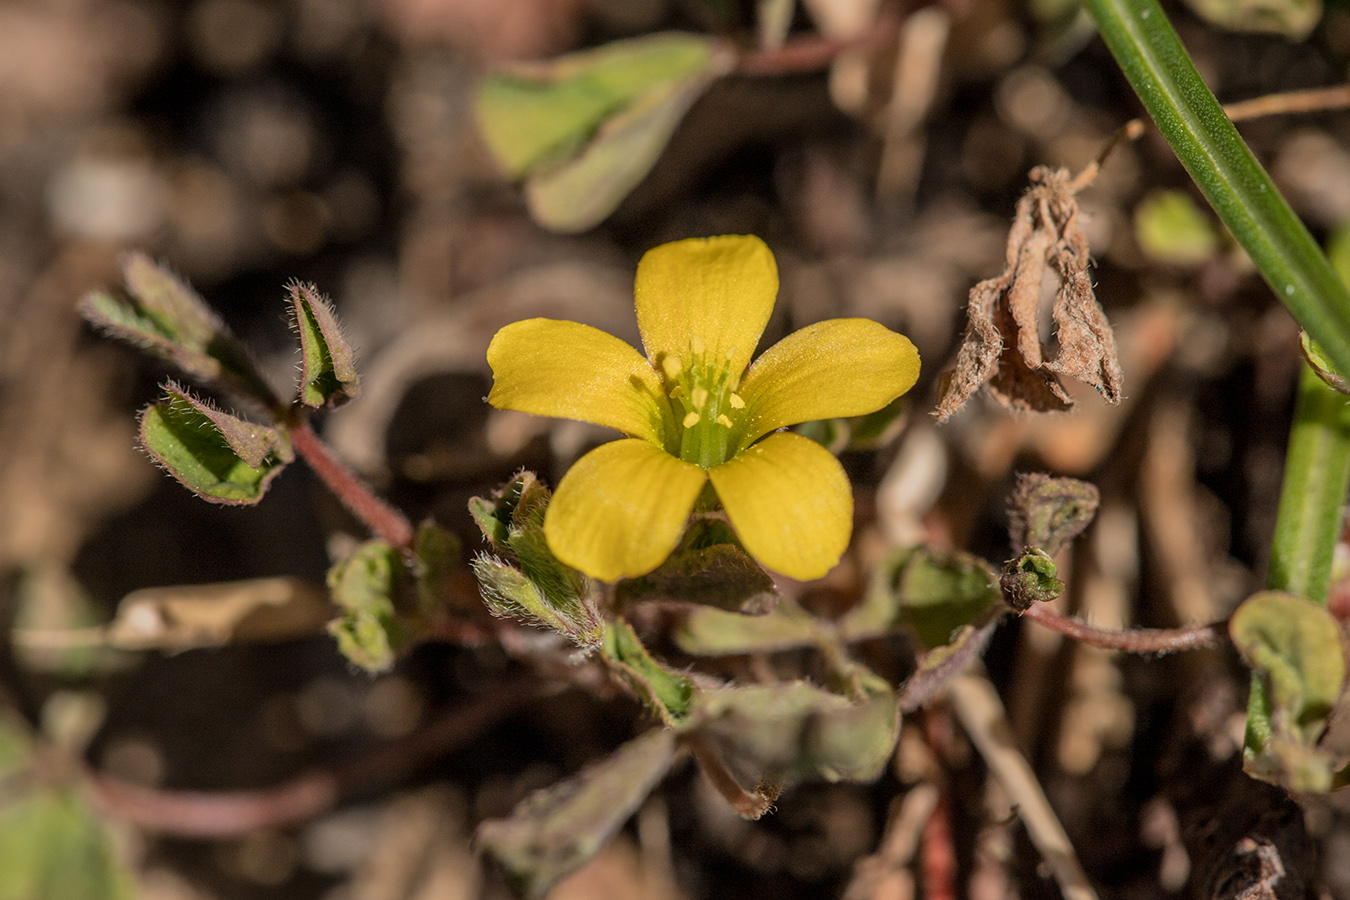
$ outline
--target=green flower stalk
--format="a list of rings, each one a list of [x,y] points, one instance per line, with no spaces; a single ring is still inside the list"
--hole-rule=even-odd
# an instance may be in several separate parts
[[[603,331],[578,323],[546,319],[520,321],[498,331],[487,352],[495,379],[488,401],[498,408],[579,420],[612,428],[627,436],[586,453],[561,480],[545,518],[545,538],[558,559],[602,581],[644,575],[659,566],[674,549],[700,496],[709,507],[714,495],[747,551],[766,567],[799,580],[821,577],[839,560],[851,536],[853,495],[843,468],[830,452],[807,438],[777,429],[807,421],[872,413],[907,391],[918,378],[919,356],[910,340],[868,319],[834,319],[789,334],[750,364],[753,352],[772,312],[778,289],[777,267],[767,246],[754,236],[724,236],[673,242],[648,251],[638,266],[635,287],[636,313],[646,355]]]

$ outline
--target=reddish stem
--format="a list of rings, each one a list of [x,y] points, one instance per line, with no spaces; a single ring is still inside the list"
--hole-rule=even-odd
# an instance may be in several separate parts
[[[827,67],[842,53],[850,50],[879,45],[894,38],[898,31],[899,23],[897,17],[891,14],[883,14],[876,19],[870,29],[855,37],[846,39],[831,38],[818,35],[790,40],[776,48],[749,52],[742,55],[737,67],[738,74],[756,76],[776,76],[817,72]]]
[[[303,422],[290,430],[290,439],[297,452],[343,504],[375,534],[399,549],[411,549],[415,530],[403,514],[375,495],[371,488],[335,457],[329,449],[317,436],[308,422]]]
[[[1216,646],[1226,634],[1226,623],[1222,622],[1174,629],[1152,629],[1114,630],[1098,628],[1076,619],[1063,616],[1038,603],[1021,612],[1023,616],[1064,635],[1095,647],[1137,653],[1153,653],[1160,654]]]
[[[303,821],[329,809],[344,797],[366,793],[377,787],[406,778],[440,756],[466,744],[496,722],[512,714],[536,694],[534,688],[525,680],[513,680],[484,696],[452,710],[406,738],[390,743],[346,764],[306,773],[274,786],[253,790],[229,791],[167,790],[132,784],[88,770],[84,784],[94,804],[109,816],[157,832],[185,837],[214,838],[235,836],[260,828],[281,827]]]

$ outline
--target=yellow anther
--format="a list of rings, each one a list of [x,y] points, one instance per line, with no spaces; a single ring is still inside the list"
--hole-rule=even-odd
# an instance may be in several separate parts
[[[667,380],[673,380],[677,378],[683,370],[682,362],[676,357],[666,354],[661,357],[660,362],[660,366]]]
[[[701,355],[706,351],[706,346],[700,335],[692,335],[689,344],[691,350],[694,355]]]
[[[733,428],[733,424],[727,415],[723,414],[716,419],[716,423],[721,425],[729,429]]]
[[[672,399],[676,399],[684,393],[683,386],[678,384],[669,392],[668,396]]]
[[[691,393],[691,401],[694,408],[700,410],[704,408],[709,398],[709,393],[707,389],[701,386],[695,386]]]
[[[745,408],[745,402],[737,393],[731,392],[729,398],[730,404],[733,409],[741,409]]]
[[[682,424],[685,429],[691,428],[698,424],[700,420],[699,414],[695,412],[691,412],[686,415],[682,421]]]

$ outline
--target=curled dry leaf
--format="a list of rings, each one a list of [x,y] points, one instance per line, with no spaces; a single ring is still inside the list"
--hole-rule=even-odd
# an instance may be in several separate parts
[[[1058,376],[1066,375],[1095,387],[1109,403],[1119,403],[1121,374],[1112,330],[1095,298],[1088,272],[1088,244],[1077,223],[1078,211],[1067,170],[1036,167],[1029,174],[1033,186],[1019,202],[1007,245],[1007,264],[1002,274],[978,283],[970,292],[968,308],[969,324],[954,370],[943,375],[940,400],[935,414],[942,422],[962,407],[979,387],[987,384],[994,397],[1009,409],[1038,411],[1067,410],[1073,403]],[[1037,319],[1042,284],[1049,266],[1061,281],[1054,300],[1053,316],[1059,347],[1055,357],[1049,358],[1038,334]]]

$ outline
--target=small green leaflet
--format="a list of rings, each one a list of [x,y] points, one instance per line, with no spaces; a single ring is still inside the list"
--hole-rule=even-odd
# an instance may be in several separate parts
[[[290,299],[301,344],[302,360],[298,399],[307,406],[315,408],[334,406],[360,395],[359,376],[356,369],[354,351],[343,336],[330,302],[311,285],[294,283],[289,286]]]
[[[224,412],[171,384],[166,386],[166,400],[148,406],[141,416],[140,435],[142,444],[149,454],[187,488],[208,501],[232,505],[251,505],[261,500],[270,482],[294,457],[290,444],[281,432],[273,428],[248,422]]]
[[[605,219],[652,168],[686,111],[713,81],[733,70],[736,54],[721,41],[696,35],[671,32],[616,42],[595,49],[566,55],[546,63],[517,67],[486,78],[478,92],[476,110],[481,132],[494,157],[510,177],[525,180],[527,202],[536,221],[552,230],[571,233],[587,230]]]

